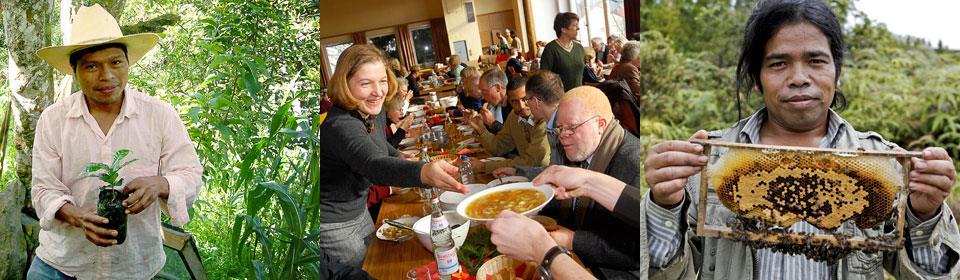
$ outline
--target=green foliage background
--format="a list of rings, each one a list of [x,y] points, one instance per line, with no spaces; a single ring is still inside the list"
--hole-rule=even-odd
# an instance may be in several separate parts
[[[317,210],[317,151],[316,140],[318,120],[320,54],[316,35],[318,7],[316,1],[267,0],[128,0],[123,25],[167,13],[178,13],[183,20],[163,33],[161,47],[132,70],[130,83],[169,102],[179,110],[196,145],[205,169],[203,190],[191,214],[193,221],[184,228],[196,237],[210,278],[317,279],[316,227],[320,214]],[[647,145],[666,139],[685,139],[696,130],[725,128],[737,120],[734,85],[734,70],[744,21],[754,1],[702,0],[646,1],[641,11],[643,27],[642,78],[646,114],[641,123]],[[919,40],[895,35],[858,12],[850,0],[830,0],[835,9],[845,19],[856,19],[845,24],[850,58],[844,68],[841,87],[851,104],[841,115],[859,129],[875,131],[911,150],[935,145],[946,148],[955,159],[960,159],[960,56],[956,51],[934,50]],[[758,96],[744,96],[743,116],[747,116],[763,102]]]

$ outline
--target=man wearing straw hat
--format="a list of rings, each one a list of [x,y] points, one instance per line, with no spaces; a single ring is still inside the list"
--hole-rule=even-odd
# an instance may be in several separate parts
[[[40,244],[27,275],[29,279],[107,279],[120,278],[145,279],[153,277],[162,269],[165,259],[162,245],[160,211],[165,211],[174,225],[183,225],[190,219],[186,211],[196,199],[201,183],[202,168],[185,127],[174,108],[155,98],[127,87],[129,65],[135,64],[158,43],[159,36],[149,33],[123,36],[115,19],[99,5],[80,8],[73,23],[73,34],[66,45],[42,48],[37,55],[63,74],[73,75],[81,90],[65,97],[43,111],[37,125],[33,154],[32,201],[40,219]],[[119,172],[126,184],[122,191],[130,197],[122,202],[127,212],[127,237],[125,242],[117,244],[117,230],[106,229],[107,218],[96,215],[98,187],[104,184],[95,178],[83,178],[79,176],[84,166],[91,162],[112,162],[114,152],[123,149],[131,150],[128,159],[137,159]]]

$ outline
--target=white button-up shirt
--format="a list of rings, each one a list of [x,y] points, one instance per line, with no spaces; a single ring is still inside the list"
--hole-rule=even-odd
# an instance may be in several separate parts
[[[201,184],[202,166],[184,125],[173,107],[152,96],[127,88],[119,114],[105,136],[89,110],[81,91],[62,99],[44,110],[37,124],[33,153],[32,201],[40,219],[39,246],[36,251],[37,256],[46,263],[66,274],[81,279],[149,279],[161,270],[165,261],[161,235],[160,210],[166,211],[174,225],[184,225],[189,219],[187,211],[196,199]],[[131,150],[126,160],[137,160],[119,171],[126,184],[139,177],[164,176],[169,184],[169,194],[166,200],[159,199],[141,212],[128,216],[126,240],[123,244],[100,248],[87,240],[82,229],[55,218],[56,213],[66,202],[85,209],[96,209],[98,197],[98,187],[104,184],[96,178],[83,178],[79,176],[84,166],[91,162],[110,163],[115,152],[121,149]]]

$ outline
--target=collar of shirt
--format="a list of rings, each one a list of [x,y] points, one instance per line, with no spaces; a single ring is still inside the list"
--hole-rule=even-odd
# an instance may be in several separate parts
[[[518,122],[522,124],[530,124],[528,125],[533,126],[535,125],[535,121],[533,117],[531,116],[526,117],[522,117],[518,116]]]
[[[140,109],[139,102],[134,102],[134,99],[138,99],[142,98],[142,93],[128,87],[124,89],[120,115],[126,118],[132,118],[140,113]],[[86,106],[85,95],[81,92],[78,98],[74,99],[69,110],[66,115],[67,118],[80,118],[86,115],[92,116],[89,110],[88,106]]]
[[[547,132],[552,133],[550,134],[554,133],[554,127],[557,114],[557,111],[559,110],[554,110],[551,116],[546,124],[546,128]]]
[[[760,129],[767,116],[767,108],[762,108],[750,117],[739,134],[740,141],[743,143],[760,143]],[[828,112],[827,133],[821,141],[819,147],[824,148],[830,148],[834,146],[839,136],[839,131],[848,124],[841,118],[831,108]]]

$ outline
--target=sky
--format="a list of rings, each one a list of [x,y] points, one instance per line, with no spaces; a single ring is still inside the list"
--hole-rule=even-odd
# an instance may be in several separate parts
[[[925,39],[935,48],[938,40],[942,40],[944,45],[952,49],[960,49],[960,9],[960,0],[857,0],[855,4],[857,9],[864,12],[872,20],[885,23],[888,29],[897,35],[909,35]]]

